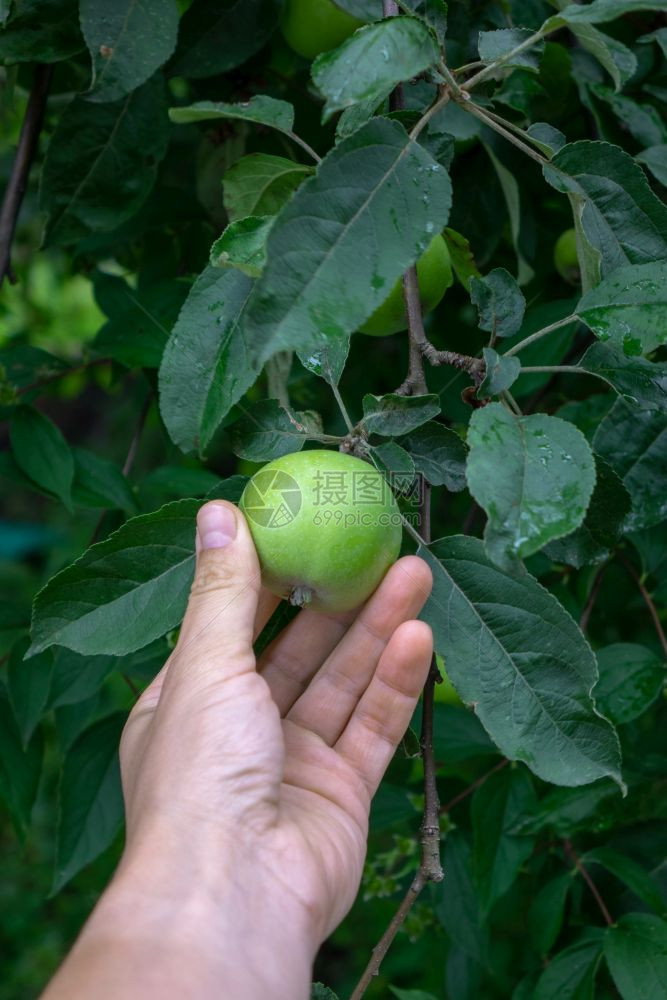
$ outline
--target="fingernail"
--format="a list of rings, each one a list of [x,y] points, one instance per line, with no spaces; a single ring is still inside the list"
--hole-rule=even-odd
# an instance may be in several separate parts
[[[197,519],[197,526],[202,549],[212,549],[225,547],[236,537],[237,529],[236,519],[232,510],[223,504],[209,503],[200,510]]]

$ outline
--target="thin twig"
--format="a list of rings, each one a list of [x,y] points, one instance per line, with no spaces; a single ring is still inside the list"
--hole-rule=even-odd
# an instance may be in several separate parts
[[[104,357],[106,358],[93,359],[71,368],[67,368],[43,379],[34,382],[17,390],[17,395],[22,395],[28,392],[36,389],[40,389],[54,382],[66,377],[89,369],[93,367],[110,364],[113,359]]]
[[[53,65],[37,64],[34,79],[21,131],[16,154],[0,211],[0,286],[6,276],[12,284],[16,279],[11,266],[11,250],[17,221],[27,184],[31,166],[37,147],[53,72]]]
[[[542,166],[547,166],[550,162],[548,159],[520,139],[508,129],[492,118],[481,108],[472,101],[466,102],[459,102],[459,106],[473,115],[482,121],[489,127],[504,137],[504,138]]]
[[[505,53],[489,64],[468,80],[465,85],[466,90],[471,90],[480,83],[485,81],[507,62],[534,45],[544,38],[549,32],[541,28],[513,49]]]
[[[535,332],[518,343],[505,352],[503,356],[508,357],[513,356],[518,353],[526,347],[552,332],[570,323],[575,322],[578,318],[576,314],[572,314],[547,326]]]
[[[635,581],[642,596],[646,604],[652,619],[665,657],[667,657],[667,637],[661,623],[657,609],[651,595],[644,584],[643,581],[629,560],[622,556],[621,560],[627,571]]]
[[[463,801],[487,781],[488,778],[502,769],[509,764],[508,758],[504,758],[494,766],[452,799],[444,805],[440,807],[440,813],[443,814],[449,813],[456,805]]]
[[[570,859],[574,866],[583,878],[595,899],[605,921],[608,926],[612,926],[614,922],[595,883],[574,849],[570,840],[566,838],[563,843],[566,856]]]
[[[298,134],[292,131],[290,131],[285,133],[296,143],[310,155],[317,164],[321,163],[321,158],[310,145],[303,140]]]
[[[610,563],[605,562],[598,570],[592,585],[587,602],[582,612],[579,622],[579,626],[582,632],[585,632],[588,626],[591,615],[599,594],[604,574]]]
[[[377,944],[373,949],[371,958],[358,983],[350,997],[350,1000],[361,1000],[364,994],[374,977],[378,975],[380,966],[390,947],[398,931],[403,924],[425,884],[420,872],[418,872],[409,887],[401,903],[384,933]]]

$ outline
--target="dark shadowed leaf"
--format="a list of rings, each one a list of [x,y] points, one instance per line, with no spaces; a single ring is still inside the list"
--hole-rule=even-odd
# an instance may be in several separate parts
[[[564,785],[580,786],[608,774],[620,782],[618,741],[612,726],[595,712],[590,693],[597,679],[596,659],[577,626],[555,598],[527,573],[517,579],[500,571],[487,559],[480,539],[458,536],[435,541],[430,547],[418,550],[432,568],[435,587],[421,615],[433,628],[436,651],[445,657],[448,673],[464,701],[471,704],[500,751],[512,759],[523,760],[539,777]]]
[[[652,410],[640,410],[617,398],[614,405],[597,429],[593,442],[594,450],[605,458],[621,478],[632,499],[632,509],[626,522],[627,530],[637,530],[650,527],[662,521],[667,514],[667,415]]]
[[[0,62],[10,65],[17,62],[32,62],[51,63],[60,61],[84,49],[85,45],[79,26],[78,0],[22,0],[20,5],[15,2],[9,18],[0,36]]]
[[[487,913],[493,905],[512,885],[522,864],[533,853],[534,839],[513,832],[519,818],[532,807],[536,799],[532,781],[527,770],[521,767],[516,769],[507,767],[488,778],[473,795],[471,810],[473,837],[472,870],[482,912]]]
[[[600,678],[594,690],[596,701],[601,711],[616,724],[627,723],[641,715],[659,696],[665,683],[665,665],[655,653],[643,646],[627,643],[615,643],[596,651]]]
[[[34,482],[48,493],[59,499],[71,511],[71,491],[74,474],[74,460],[70,448],[57,427],[44,415],[32,407],[20,406],[14,410],[10,427],[10,437],[14,459],[21,470]]]
[[[263,46],[276,28],[281,8],[280,0],[195,0],[181,20],[177,50],[169,68],[174,75],[198,78],[216,75],[240,65]]]
[[[631,858],[609,847],[598,847],[586,853],[581,860],[586,864],[596,863],[602,866],[619,880],[636,896],[644,903],[655,910],[660,914],[664,914],[667,907],[666,903],[657,886],[644,867]]]
[[[550,543],[545,549],[545,554],[552,560],[579,568],[586,564],[599,563],[608,557],[612,548],[620,538],[626,518],[631,509],[631,498],[622,481],[605,460],[595,455],[596,482],[584,521],[580,527],[571,534]]]
[[[448,835],[445,843],[443,855],[443,867],[447,874],[446,879],[434,887],[436,913],[450,938],[467,954],[479,961],[484,961],[488,946],[487,932],[485,928],[476,892],[471,877],[471,852],[467,841],[461,832],[457,831]]]
[[[76,738],[65,757],[60,785],[58,826],[56,844],[56,856],[52,892],[56,893],[78,872],[109,846],[119,829],[123,819],[123,804],[118,757],[118,746],[121,732],[126,719],[125,713],[117,712],[94,723]]]
[[[268,461],[289,453],[301,450],[309,437],[322,435],[321,423],[315,414],[309,411],[290,413],[275,399],[268,399],[244,408],[243,416],[231,426],[230,430],[233,452],[240,457],[255,462]]]
[[[158,282],[143,289],[135,289],[121,278],[97,272],[93,279],[96,297],[102,309],[110,318],[100,330],[94,342],[94,349],[99,356],[109,357],[130,368],[146,367],[153,368],[159,367],[167,340],[190,288],[190,283],[182,280]]]
[[[429,421],[420,427],[415,429],[401,439],[400,444],[410,453],[417,471],[422,474],[429,483],[436,486],[445,485],[450,492],[458,492],[465,488],[465,467],[467,456],[466,446],[458,434],[442,424],[433,421]]]
[[[143,83],[171,56],[176,44],[179,14],[176,0],[117,0],[111,5],[104,0],[81,0],[80,13],[81,27],[91,56],[93,77],[90,89],[85,95],[89,100],[108,102],[117,100]]]
[[[529,28],[509,28],[492,31],[480,32],[478,42],[479,57],[482,62],[489,63],[507,55],[533,35]],[[544,41],[538,41],[534,45],[515,56],[504,62],[504,67],[520,67],[537,71],[541,57],[544,51]]]
[[[521,369],[521,360],[515,356],[507,357],[498,354],[493,348],[485,347],[483,351],[483,357],[485,364],[485,375],[477,394],[479,398],[484,398],[498,394],[512,385],[518,377]]]
[[[72,452],[75,464],[72,488],[72,496],[74,504],[89,507],[111,509],[119,509],[129,514],[137,513],[137,503],[130,485],[119,467],[114,463],[103,457],[85,449],[74,448]]]
[[[604,954],[615,984],[623,1000],[665,1000],[667,996],[667,922],[654,915],[641,913],[632,913],[621,916],[617,923],[606,931],[604,945]]]
[[[440,413],[440,404],[437,395],[404,396],[393,393],[382,396],[375,396],[368,394],[363,397],[363,422],[368,432],[388,436],[405,434],[424,424]]]
[[[46,709],[49,697],[53,667],[53,656],[50,650],[39,655],[29,662],[24,662],[23,658],[30,642],[26,637],[19,640],[12,649],[9,661],[7,677],[7,688],[11,704],[21,737],[23,748],[26,749],[39,722]]]
[[[28,826],[42,768],[44,743],[41,729],[36,730],[26,748],[23,748],[20,731],[15,719],[5,687],[0,683],[0,798],[6,802],[14,825],[18,833],[22,835]]]
[[[119,101],[98,105],[76,96],[60,118],[48,146],[41,179],[40,207],[47,215],[45,238],[48,243],[68,244],[92,233],[108,232],[131,217],[141,206],[153,187],[158,166],[166,151],[168,127],[166,98],[163,79],[158,75]]]
[[[537,982],[532,1000],[594,1000],[595,978],[602,953],[603,933],[599,928],[586,928],[577,942],[555,955]]]
[[[476,715],[470,709],[459,706],[436,703],[434,707],[434,748],[436,759],[442,762],[456,762],[479,756],[498,755],[497,749],[491,741]]]
[[[667,186],[667,144],[660,144],[641,151],[635,158],[640,163],[646,166],[657,180],[664,186]]]
[[[547,954],[552,948],[560,932],[563,923],[564,911],[568,893],[573,883],[573,877],[569,872],[543,884],[531,904],[529,914],[529,923],[531,938],[536,948],[541,955]]]

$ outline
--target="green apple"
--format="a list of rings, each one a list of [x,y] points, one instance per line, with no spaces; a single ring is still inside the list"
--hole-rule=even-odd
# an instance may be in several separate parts
[[[554,247],[554,263],[558,272],[569,284],[580,284],[580,272],[577,249],[575,228],[571,228],[561,233]]]
[[[424,316],[435,308],[453,282],[451,262],[448,248],[443,237],[437,234],[417,262],[417,271],[422,309]],[[405,329],[407,325],[402,286],[402,279],[398,279],[387,298],[361,327],[360,332],[373,336],[387,336]]]
[[[329,612],[342,612],[358,606],[373,592],[399,553],[402,533],[400,511],[385,478],[369,464],[348,454],[326,450],[312,450],[287,455],[272,461],[256,472],[246,486],[239,505],[246,517],[259,556],[264,586],[295,604]]]
[[[337,47],[364,23],[337,7],[329,0],[287,0],[281,20],[282,33],[290,46],[295,52],[307,59],[311,60],[321,53]]]
[[[436,702],[460,706],[464,704],[450,680],[446,672],[443,658],[436,654],[436,662],[442,679],[441,683],[436,683],[434,691],[434,699]]]

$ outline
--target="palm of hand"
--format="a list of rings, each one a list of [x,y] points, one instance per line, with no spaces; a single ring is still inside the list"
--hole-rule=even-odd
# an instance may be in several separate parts
[[[177,648],[165,668],[140,699],[127,726],[121,754],[128,819],[128,841],[138,836],[148,807],[177,817],[190,839],[190,851],[219,852],[221,830],[262,873],[267,885],[304,905],[320,940],[344,917],[356,894],[364,861],[370,801],[411,716],[432,656],[430,629],[414,620],[430,589],[430,574],[424,561],[409,556],[396,564],[359,615],[331,617],[303,610],[255,662],[248,650],[238,655],[232,674],[200,681],[194,671],[184,694],[185,650]],[[262,628],[277,600],[263,591],[255,617],[255,633]],[[200,849],[191,840],[192,829],[202,830]]]

